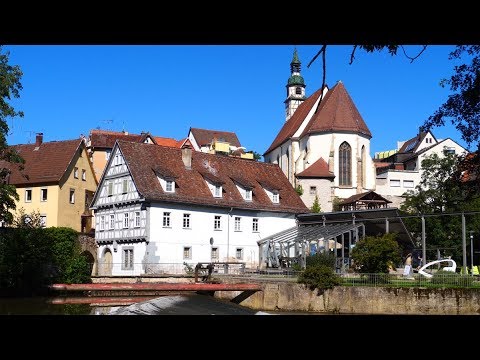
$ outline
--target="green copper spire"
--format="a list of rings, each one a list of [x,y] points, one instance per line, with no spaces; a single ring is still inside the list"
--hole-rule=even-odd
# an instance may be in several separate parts
[[[295,48],[294,50],[292,62],[290,64],[291,71],[291,75],[289,79],[288,80],[288,86],[295,85],[305,85],[303,77],[300,74],[301,67],[301,63],[298,57],[297,49]]]
[[[294,64],[298,64],[300,65],[301,63],[298,57],[297,49],[295,47],[293,57],[291,64],[291,65]]]

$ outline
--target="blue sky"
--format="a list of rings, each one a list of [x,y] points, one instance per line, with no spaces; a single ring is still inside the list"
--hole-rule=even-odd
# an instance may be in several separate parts
[[[7,138],[8,144],[35,142],[35,132],[44,132],[44,141],[74,139],[97,128],[136,133],[148,131],[154,135],[179,139],[186,137],[190,127],[230,131],[236,132],[242,145],[261,154],[267,149],[284,123],[284,101],[286,97],[286,82],[290,75],[290,63],[295,45],[286,45],[78,45],[8,45],[3,49],[10,51],[10,64],[19,65],[23,72],[21,97],[13,102],[16,108],[25,112],[25,118],[9,120],[10,134]],[[454,63],[447,57],[453,46],[431,45],[413,64],[401,54],[393,58],[385,52],[372,54],[357,51],[354,63],[349,65],[351,46],[330,45],[327,49],[327,83],[331,88],[338,80],[342,81],[372,133],[371,153],[395,148],[398,140],[406,140],[416,135],[418,128],[448,97],[450,90],[439,86],[440,79],[451,76]],[[320,45],[297,45],[308,97],[322,84],[322,70],[320,57],[307,69],[307,65],[320,48]],[[449,125],[431,129],[438,139],[451,138],[466,147],[457,129]],[[405,48],[412,57],[422,47],[410,45]]]

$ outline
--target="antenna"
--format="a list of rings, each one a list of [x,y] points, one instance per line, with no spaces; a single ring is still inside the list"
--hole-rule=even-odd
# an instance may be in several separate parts
[[[107,124],[111,124],[113,121],[113,119],[104,119],[106,120],[101,120],[101,122]],[[108,130],[110,130],[109,128]]]
[[[34,131],[33,131],[28,130],[23,132],[29,133],[28,134],[28,139],[27,143],[30,144],[31,142],[32,133],[33,134],[37,134],[38,132],[39,131]]]

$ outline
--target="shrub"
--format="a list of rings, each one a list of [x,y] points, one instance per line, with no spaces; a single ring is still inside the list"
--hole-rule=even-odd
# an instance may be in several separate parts
[[[314,266],[308,267],[302,272],[298,278],[297,282],[307,285],[311,291],[312,290],[317,289],[318,293],[322,291],[327,289],[331,289],[336,286],[341,284],[341,278],[333,272],[333,269],[327,266],[323,265]]]
[[[388,233],[381,236],[368,236],[361,240],[359,240],[352,251],[352,258],[359,272],[364,273],[389,273],[389,267],[400,262],[401,261],[400,248],[396,240],[395,241],[396,234],[392,233]]]
[[[468,287],[472,285],[473,281],[473,276],[463,275],[451,271],[439,270],[433,274],[433,276],[430,281],[432,284],[449,286],[458,287]]]
[[[335,268],[335,258],[333,253],[327,252],[320,252],[313,255],[307,256],[306,259],[306,268],[311,267],[318,266],[322,265],[330,268],[333,269]]]

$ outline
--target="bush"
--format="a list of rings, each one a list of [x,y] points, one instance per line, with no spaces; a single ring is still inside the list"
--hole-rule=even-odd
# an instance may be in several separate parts
[[[302,272],[298,278],[297,282],[307,285],[311,291],[312,290],[317,289],[319,293],[324,290],[333,288],[336,286],[341,284],[341,278],[333,272],[333,269],[327,266],[323,265],[319,265],[315,266],[307,267],[306,270]]]
[[[431,284],[442,285],[454,287],[467,287],[472,286],[473,282],[473,276],[463,275],[451,271],[439,270],[432,275],[434,276],[430,279]]]
[[[359,272],[364,273],[388,273],[391,266],[400,262],[401,261],[400,248],[396,240],[395,241],[396,234],[392,233],[388,233],[381,236],[369,236],[357,242],[351,254],[353,260]]]
[[[333,253],[329,252],[320,252],[313,255],[307,256],[306,259],[306,265],[307,269],[309,267],[320,266],[322,265],[330,268],[333,269],[335,268],[335,258]]]
[[[84,256],[76,256],[71,258],[69,262],[67,263],[65,271],[63,275],[63,283],[69,284],[78,283],[91,283],[91,279],[90,272],[91,274],[90,265],[87,260]]]

